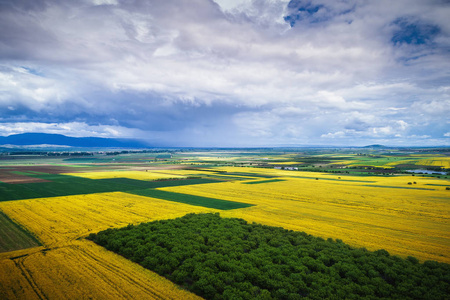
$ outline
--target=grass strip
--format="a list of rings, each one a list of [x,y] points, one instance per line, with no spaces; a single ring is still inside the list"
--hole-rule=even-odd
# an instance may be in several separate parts
[[[351,182],[355,182],[368,183],[377,182],[375,181],[363,180],[359,180],[341,179],[332,178],[316,177],[299,176],[295,175],[289,175],[288,177],[294,178],[311,179],[317,180],[317,179],[321,180],[336,181]]]
[[[15,171],[11,171],[10,173],[18,175],[22,175],[27,176],[33,175],[33,174],[29,172]]]
[[[247,182],[243,182],[243,184],[255,184],[268,183],[273,182],[286,181],[282,179],[270,179],[268,180],[252,181]]]
[[[269,175],[254,173],[236,172],[227,172],[222,175],[228,175],[243,176],[248,177],[265,178],[273,178],[277,176]]]
[[[156,198],[164,200],[176,202],[209,208],[224,210],[236,209],[249,207],[254,205],[245,203],[225,200],[186,194],[172,192],[153,189],[147,189],[143,190],[136,190],[128,192],[129,193],[137,195]]]
[[[434,189],[428,188],[424,188],[408,187],[391,186],[374,185],[361,185],[367,187],[384,188],[402,189],[406,189],[423,190],[436,190]]]

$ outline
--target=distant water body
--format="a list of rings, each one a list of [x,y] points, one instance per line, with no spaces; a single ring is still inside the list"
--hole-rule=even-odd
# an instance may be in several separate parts
[[[422,174],[436,174],[445,175],[448,173],[444,172],[434,171],[426,170],[422,170],[418,169],[416,170],[406,170],[407,172],[419,174],[421,173]]]

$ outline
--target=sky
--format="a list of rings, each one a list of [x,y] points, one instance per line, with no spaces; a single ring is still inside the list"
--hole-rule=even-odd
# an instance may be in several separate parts
[[[442,0],[291,0],[82,0],[76,1],[54,0],[0,0],[0,136],[31,132],[56,133],[76,137],[144,138],[151,146],[192,147],[357,146],[380,144],[391,146],[450,146],[450,2]]]

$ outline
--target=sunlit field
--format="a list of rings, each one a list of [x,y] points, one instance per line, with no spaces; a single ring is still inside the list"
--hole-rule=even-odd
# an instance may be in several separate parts
[[[185,178],[185,176],[181,175],[168,174],[161,171],[152,170],[148,171],[113,171],[91,172],[69,173],[64,173],[63,175],[75,176],[92,179],[97,179],[120,178],[126,178],[140,180],[155,180],[162,179],[181,178]]]
[[[2,299],[26,298],[75,299],[90,297],[97,299],[116,299],[134,297],[138,299],[194,299],[195,295],[176,288],[171,282],[120,257],[82,238],[92,232],[96,232],[112,227],[122,227],[129,224],[178,217],[191,212],[215,211],[204,208],[117,192],[111,193],[12,201],[0,203],[0,209],[17,222],[35,234],[42,243],[45,248],[23,250],[14,252],[0,253],[1,265],[0,295]]]
[[[331,237],[340,239],[356,247],[364,247],[371,250],[382,248],[396,255],[405,256],[411,255],[423,260],[431,259],[450,263],[449,248],[450,216],[449,192],[443,187],[449,182],[445,180],[406,176],[384,177],[374,177],[334,176],[327,174],[315,174],[299,172],[292,173],[288,171],[260,170],[264,174],[278,175],[283,181],[267,182],[260,184],[249,184],[240,181],[211,184],[204,186],[190,186],[163,188],[165,190],[211,197],[219,197],[223,199],[236,199],[238,196],[241,201],[256,205],[252,207],[222,213],[223,216],[238,217],[251,221],[305,232],[325,238]]]
[[[31,253],[10,259],[5,258],[0,261],[0,299],[135,299],[200,299],[196,295],[180,289],[168,280],[120,256],[106,250],[86,240],[74,241],[67,245],[46,250]]]
[[[13,201],[0,203],[1,210],[14,220],[36,234],[40,241],[47,247],[53,247],[76,239],[85,236],[91,232],[95,232],[112,227],[122,227],[128,224],[160,219],[165,219],[180,216],[192,212],[203,212],[209,210],[201,207],[134,195],[120,192],[105,193],[37,199]]]
[[[365,248],[371,251],[385,249],[392,255],[403,257],[414,256],[422,262],[428,260],[450,263],[450,205],[449,176],[434,174],[429,175],[405,174],[394,165],[403,164],[447,168],[450,160],[445,157],[376,157],[353,155],[322,155],[311,157],[290,154],[262,155],[256,157],[249,154],[206,155],[204,161],[197,152],[195,159],[185,153],[160,163],[139,156],[140,162],[131,164],[124,158],[118,157],[114,165],[61,160],[61,165],[34,165],[6,164],[0,168],[0,212],[4,214],[0,227],[0,234],[5,235],[20,231],[21,237],[5,246],[0,254],[0,299],[78,299],[83,298],[106,299],[196,299],[195,295],[180,288],[166,279],[85,239],[89,234],[108,229],[157,220],[172,219],[191,213],[219,212],[222,217],[242,218],[247,221],[304,232],[323,238],[339,239],[355,248]],[[362,168],[350,169],[355,165],[380,167],[380,173]],[[304,165],[311,171],[290,167]]]

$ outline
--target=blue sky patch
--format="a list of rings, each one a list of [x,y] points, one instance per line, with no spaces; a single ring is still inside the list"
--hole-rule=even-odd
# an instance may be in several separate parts
[[[30,74],[43,77],[44,75],[43,73],[35,69],[29,67],[21,66],[21,68],[23,68],[25,70]]]
[[[295,23],[303,19],[307,19],[312,17],[315,14],[322,8],[325,6],[321,5],[314,5],[308,2],[306,3],[302,3],[305,1],[297,0],[291,0],[288,5],[288,9],[290,13],[289,15],[284,17],[284,20],[289,23],[291,27],[294,27]],[[316,22],[319,20],[314,20],[312,21]]]
[[[440,32],[440,28],[437,26],[416,21],[411,22],[411,21],[405,18],[400,18],[392,23],[398,28],[394,32],[391,41],[396,45],[406,44],[415,45],[422,45],[430,43],[434,38]]]

